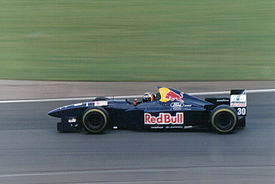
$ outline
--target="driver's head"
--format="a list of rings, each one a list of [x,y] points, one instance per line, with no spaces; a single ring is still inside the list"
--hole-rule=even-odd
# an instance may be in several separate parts
[[[143,97],[143,102],[153,101],[155,97],[155,94],[148,92],[146,92]]]

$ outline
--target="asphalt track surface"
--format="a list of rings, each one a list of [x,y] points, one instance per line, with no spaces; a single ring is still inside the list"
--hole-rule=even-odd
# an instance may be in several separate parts
[[[137,131],[127,130],[113,130],[101,135],[89,135],[81,133],[56,133],[56,118],[48,117],[47,112],[52,109],[66,104],[75,103],[77,101],[21,103],[0,104],[0,183],[6,184],[15,183],[25,184],[64,183],[128,183],[132,184],[145,183],[164,183],[225,184],[239,183],[246,184],[256,183],[265,184],[275,183],[275,93],[259,93],[255,94],[248,94],[248,106],[247,127],[229,135],[222,135],[206,131],[164,132]]]

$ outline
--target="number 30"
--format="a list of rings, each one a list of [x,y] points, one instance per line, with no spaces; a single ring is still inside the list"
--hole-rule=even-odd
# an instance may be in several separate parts
[[[237,108],[237,115],[246,115],[246,108]]]

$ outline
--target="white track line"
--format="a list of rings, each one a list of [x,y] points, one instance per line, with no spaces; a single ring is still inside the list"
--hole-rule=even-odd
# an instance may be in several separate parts
[[[42,102],[47,102],[64,101],[68,101],[87,100],[93,100],[96,98],[94,97],[81,97],[77,98],[64,98],[46,99],[42,99],[24,100],[12,100],[0,101],[0,104],[7,103],[23,103]],[[230,91],[218,91],[214,92],[203,92],[189,93],[187,94],[194,95],[198,95],[196,96],[205,95],[213,95],[226,94],[230,94]],[[275,89],[257,89],[255,90],[246,90],[247,93],[262,93],[271,92],[275,92]],[[139,98],[143,96],[141,95],[134,95],[130,96],[108,96],[107,98],[113,99],[132,98]]]

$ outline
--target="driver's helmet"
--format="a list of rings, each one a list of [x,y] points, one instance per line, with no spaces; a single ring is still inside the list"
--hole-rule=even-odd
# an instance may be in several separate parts
[[[155,98],[155,94],[148,92],[146,92],[143,96],[143,102],[153,101]]]

